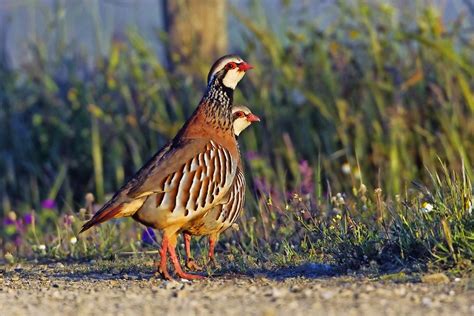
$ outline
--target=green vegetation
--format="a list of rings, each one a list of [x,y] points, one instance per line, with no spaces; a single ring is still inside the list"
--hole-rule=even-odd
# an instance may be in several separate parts
[[[237,231],[228,232],[218,248],[229,263],[249,267],[270,261],[282,265],[311,260],[330,262],[354,269],[375,264],[388,269],[416,263],[423,267],[470,269],[474,255],[474,221],[472,191],[474,152],[474,44],[471,25],[460,16],[447,25],[436,7],[424,6],[407,13],[385,4],[340,1],[331,8],[336,17],[325,27],[320,26],[319,19],[302,14],[297,26],[291,27],[282,22],[279,30],[268,26],[268,18],[257,9],[246,15],[233,10],[243,32],[242,55],[257,67],[242,82],[236,94],[236,102],[249,104],[263,120],[258,126],[253,126],[240,138],[249,184],[246,210]],[[5,63],[0,64],[0,152],[0,191],[4,219],[0,231],[0,253],[11,261],[22,256],[50,256],[58,258],[107,257],[125,251],[144,251],[142,228],[128,220],[102,226],[85,236],[76,235],[84,218],[97,206],[88,192],[93,192],[99,204],[104,201],[104,193],[114,191],[177,131],[201,97],[208,65],[203,65],[202,77],[194,78],[168,72],[141,36],[132,30],[124,41],[112,41],[109,55],[95,60],[91,68],[88,54],[58,45],[52,52],[45,43],[31,42],[32,62],[19,69],[12,69]],[[205,247],[202,241],[195,247]]]

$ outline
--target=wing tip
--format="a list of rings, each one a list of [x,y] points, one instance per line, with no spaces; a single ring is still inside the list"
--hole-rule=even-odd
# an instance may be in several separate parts
[[[106,208],[98,211],[90,220],[83,224],[83,225],[79,233],[80,234],[86,231],[92,227],[96,225],[100,224],[115,217],[120,211],[122,207],[122,203],[111,208],[109,207]]]

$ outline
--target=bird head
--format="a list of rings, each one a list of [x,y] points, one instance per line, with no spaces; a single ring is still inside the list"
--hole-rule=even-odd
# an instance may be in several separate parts
[[[260,118],[251,112],[249,108],[243,105],[236,105],[232,107],[233,126],[234,132],[236,136],[240,136],[238,135],[251,124],[254,122],[259,122]]]
[[[243,59],[236,55],[227,55],[218,59],[213,65],[208,75],[208,86],[216,80],[218,80],[225,86],[230,89],[234,90],[238,83],[244,76],[246,71],[253,68],[250,64],[246,63]]]

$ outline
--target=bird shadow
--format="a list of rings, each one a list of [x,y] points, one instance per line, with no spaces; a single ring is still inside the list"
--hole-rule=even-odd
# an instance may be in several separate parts
[[[266,269],[262,268],[252,269],[245,271],[219,271],[212,276],[225,277],[239,276],[255,278],[262,277],[279,281],[282,281],[289,278],[302,278],[313,279],[337,276],[343,274],[344,270],[337,266],[333,265],[318,263],[311,263],[313,262],[300,265],[283,267],[274,269]]]
[[[5,274],[6,277],[18,273],[23,277],[29,278],[44,277],[61,280],[69,281],[98,280],[96,281],[127,280],[131,281],[148,280],[161,280],[161,277],[155,273],[155,267],[148,265],[142,265],[123,267],[124,266],[95,267],[91,264],[80,264],[75,267],[66,265],[59,264],[53,267],[38,267],[31,269],[19,269]],[[344,273],[343,269],[335,265],[324,264],[320,263],[306,263],[301,265],[284,267],[273,269],[258,268],[245,270],[233,269],[221,269],[211,272],[209,276],[203,272],[196,273],[209,279],[216,278],[221,278],[230,279],[239,277],[248,278],[266,278],[278,281],[282,281],[289,278],[305,278],[312,279],[339,276]]]

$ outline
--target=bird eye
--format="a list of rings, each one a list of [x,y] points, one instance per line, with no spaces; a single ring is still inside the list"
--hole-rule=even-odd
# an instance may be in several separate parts
[[[237,67],[236,63],[234,62],[229,62],[226,66],[227,69],[230,70],[228,69],[233,69]]]
[[[245,114],[241,111],[237,112],[236,111],[236,116],[239,117],[243,117],[244,115]]]

